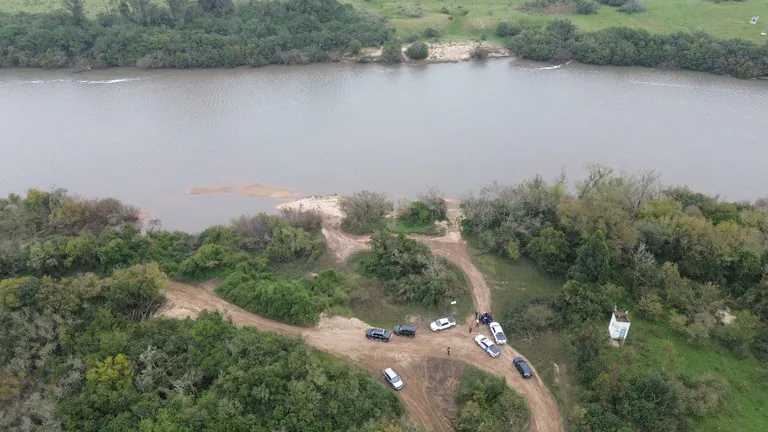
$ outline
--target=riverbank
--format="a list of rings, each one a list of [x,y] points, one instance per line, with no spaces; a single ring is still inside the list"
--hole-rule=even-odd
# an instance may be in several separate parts
[[[474,52],[479,49],[483,51],[486,58],[505,58],[511,56],[509,50],[501,46],[486,42],[433,42],[427,44],[429,48],[429,54],[427,58],[423,60],[409,60],[405,54],[407,47],[411,44],[404,44],[402,49],[404,63],[454,63],[472,60]],[[385,62],[382,55],[383,47],[363,49],[359,55],[347,55],[340,57],[344,61],[350,61],[362,63],[376,63]]]

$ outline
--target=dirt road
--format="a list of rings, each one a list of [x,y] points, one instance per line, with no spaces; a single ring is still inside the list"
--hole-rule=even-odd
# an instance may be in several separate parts
[[[393,367],[402,375],[406,387],[399,395],[412,421],[428,430],[439,431],[452,431],[452,397],[458,384],[455,362],[462,362],[505,378],[507,383],[525,398],[531,414],[528,431],[559,432],[565,430],[554,398],[536,374],[533,379],[523,380],[511,364],[511,359],[520,354],[509,346],[503,346],[503,355],[494,359],[483,353],[474,341],[475,333],[469,334],[467,324],[438,333],[431,332],[426,322],[415,339],[395,337],[389,344],[365,340],[363,331],[370,326],[357,319],[340,317],[324,317],[316,328],[300,328],[266,319],[231,304],[213,294],[211,286],[199,287],[171,282],[166,291],[168,303],[163,315],[175,317],[195,316],[202,310],[216,310],[229,317],[236,325],[247,326],[300,336],[310,345],[318,349],[355,362],[377,373],[387,367]],[[449,212],[452,227],[443,237],[414,237],[427,244],[434,253],[444,257],[458,266],[467,275],[478,310],[490,310],[490,292],[481,272],[474,266],[456,229],[458,206],[453,204]],[[352,253],[369,248],[366,237],[348,236],[338,228],[341,217],[338,207],[338,197],[314,197],[287,205],[318,210],[324,215],[325,222],[323,230],[329,246],[339,260],[343,260]],[[449,345],[452,349],[449,357],[445,351]],[[435,359],[452,360],[447,362]]]

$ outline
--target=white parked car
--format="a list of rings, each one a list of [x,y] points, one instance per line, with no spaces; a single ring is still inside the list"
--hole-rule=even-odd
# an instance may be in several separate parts
[[[507,340],[502,328],[498,322],[491,322],[489,325],[490,330],[496,343],[499,344],[506,344]]]
[[[396,390],[399,390],[403,388],[404,384],[402,380],[396,372],[391,368],[386,368],[382,373],[383,378]]]
[[[492,341],[487,337],[483,335],[479,335],[475,337],[476,343],[493,358],[498,357],[501,353],[500,348]]]
[[[456,321],[454,317],[450,317],[441,318],[431,323],[430,327],[433,332],[435,331],[444,330],[456,326]]]

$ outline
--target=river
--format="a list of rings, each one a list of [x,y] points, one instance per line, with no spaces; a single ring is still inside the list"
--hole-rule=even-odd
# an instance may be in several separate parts
[[[563,167],[571,181],[581,178],[587,164],[598,162],[627,172],[658,169],[665,184],[687,184],[698,190],[732,199],[754,199],[768,194],[768,81],[742,81],[708,74],[569,64],[558,68],[506,59],[475,63],[415,65],[338,64],[234,70],[148,71],[121,69],[75,74],[66,71],[0,70],[0,194],[24,192],[28,187],[63,187],[87,197],[112,196],[138,206],[173,229],[198,230],[215,223],[225,223],[234,215],[270,210],[281,201],[228,195],[189,195],[189,188],[259,183],[297,190],[298,196],[349,192],[364,189],[388,192],[393,198],[412,197],[432,184],[450,196],[460,196],[494,180],[508,184],[539,173],[554,179]]]

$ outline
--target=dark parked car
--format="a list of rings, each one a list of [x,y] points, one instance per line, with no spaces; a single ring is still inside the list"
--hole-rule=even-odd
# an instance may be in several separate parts
[[[389,342],[392,338],[392,334],[384,329],[378,328],[372,328],[367,330],[365,334],[368,339],[371,339],[385,342]]]
[[[404,325],[399,325],[394,327],[394,334],[401,336],[404,336],[415,337],[416,333],[416,331],[415,327],[411,324],[402,324]]]
[[[533,375],[533,373],[529,366],[523,357],[517,357],[513,359],[513,364],[519,372],[523,378],[531,378]]]

